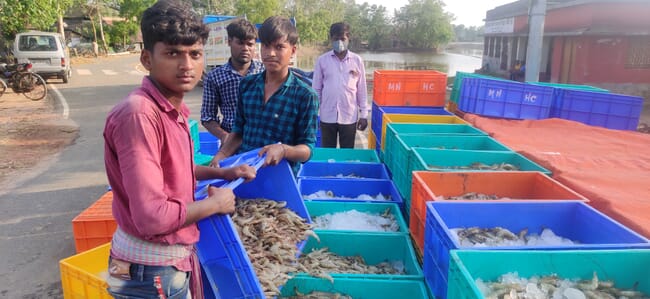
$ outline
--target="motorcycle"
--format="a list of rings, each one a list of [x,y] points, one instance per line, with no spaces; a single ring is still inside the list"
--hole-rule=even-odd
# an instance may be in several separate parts
[[[9,64],[3,63],[0,66],[0,96],[3,95],[7,88],[11,88],[16,93],[21,93],[26,97],[34,101],[43,99],[47,94],[47,87],[44,79],[37,74],[30,71],[32,64],[30,63]]]

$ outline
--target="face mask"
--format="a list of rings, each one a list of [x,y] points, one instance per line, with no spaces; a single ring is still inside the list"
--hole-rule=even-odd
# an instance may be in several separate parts
[[[339,53],[346,51],[348,46],[348,41],[347,41],[336,40],[332,42],[332,47],[334,51],[334,52]]]

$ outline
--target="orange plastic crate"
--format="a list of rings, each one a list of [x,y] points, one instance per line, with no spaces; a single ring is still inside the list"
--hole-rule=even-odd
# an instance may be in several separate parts
[[[493,195],[510,199],[492,200],[493,201],[524,200],[580,200],[588,202],[586,198],[543,173],[530,171],[494,172],[440,172],[414,171],[412,177],[411,204],[409,230],[415,241],[416,247],[421,252],[423,248],[426,213],[426,202],[435,200],[439,196],[447,197],[462,195],[471,192]]]
[[[117,224],[112,215],[112,206],[113,194],[109,190],[94,203],[72,220],[74,240],[77,253],[91,249],[111,241],[113,234],[117,228]]]
[[[445,106],[445,98],[447,78],[447,74],[432,70],[421,71],[405,70],[375,70],[373,81],[373,101],[380,106]]]

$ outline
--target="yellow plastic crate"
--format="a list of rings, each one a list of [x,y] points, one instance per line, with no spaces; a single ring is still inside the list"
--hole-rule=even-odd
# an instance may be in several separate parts
[[[465,121],[457,116],[449,115],[430,115],[408,114],[383,114],[382,120],[381,143],[381,150],[385,150],[386,129],[387,123],[430,123],[453,124],[470,124]]]
[[[110,242],[95,248],[67,258],[63,259],[59,262],[60,267],[63,296],[66,299],[83,299],[87,298],[100,299],[110,299],[113,297],[108,293],[106,279],[108,275],[108,260],[110,252]]]
[[[368,149],[375,149],[376,147],[376,138],[373,131],[371,130],[369,130],[368,135]]]

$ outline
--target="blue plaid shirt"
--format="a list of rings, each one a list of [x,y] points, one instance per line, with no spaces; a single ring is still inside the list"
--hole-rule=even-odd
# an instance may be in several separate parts
[[[237,107],[237,114],[232,132],[242,135],[242,144],[238,152],[244,152],[271,144],[280,143],[291,145],[306,144],[312,151],[315,145],[317,125],[318,103],[318,97],[315,91],[306,83],[290,72],[286,81],[270,98],[268,102],[264,103],[265,71],[259,74],[248,76],[242,79]],[[299,163],[291,163],[295,173],[298,169]]]
[[[208,73],[204,81],[203,92],[203,98],[201,112],[201,121],[217,121],[225,131],[230,132],[234,123],[239,84],[243,76],[238,73],[232,66],[229,59],[228,63],[214,69]],[[246,75],[257,74],[264,70],[263,64],[259,61],[253,60]],[[220,109],[224,120],[220,119],[218,115]]]

